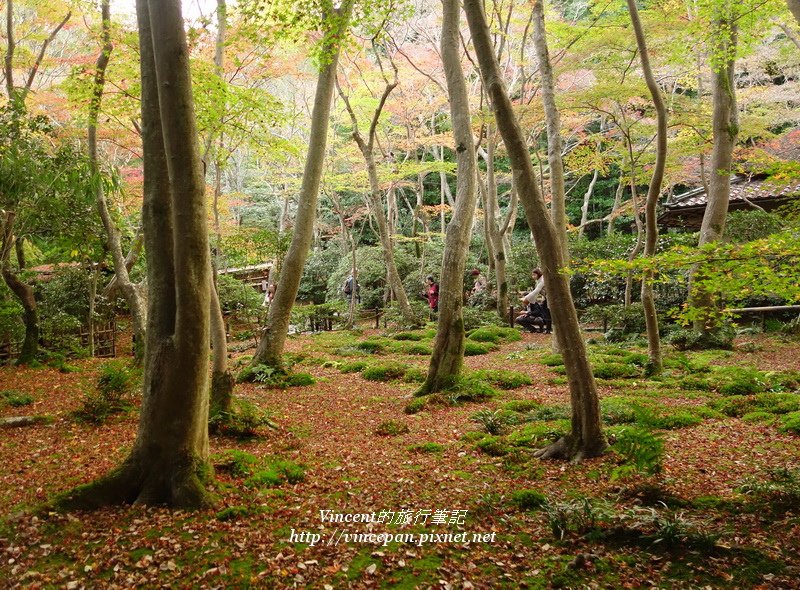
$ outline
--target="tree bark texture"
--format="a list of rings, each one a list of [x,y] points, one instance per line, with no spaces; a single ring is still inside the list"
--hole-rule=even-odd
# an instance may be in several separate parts
[[[312,115],[310,138],[291,243],[282,263],[274,298],[270,305],[267,320],[255,355],[252,361],[253,365],[264,364],[274,367],[282,367],[282,356],[288,331],[292,307],[296,298],[304,265],[312,242],[319,190],[323,171],[331,106],[339,56],[340,43],[348,26],[353,2],[347,1],[338,10],[328,33],[331,39],[328,49],[330,53],[327,61],[319,73]]]
[[[639,16],[636,0],[627,0],[630,16],[636,39],[643,72],[657,115],[656,160],[645,203],[645,234],[644,255],[648,257],[656,253],[658,234],[656,210],[663,180],[667,154],[667,111],[660,89],[652,72],[644,33]],[[648,343],[649,371],[655,374],[662,372],[663,365],[657,313],[652,284],[653,272],[648,270],[642,280],[641,295],[645,318]]]
[[[495,136],[493,127],[489,125],[487,132],[487,147],[485,160],[487,167],[487,189],[485,199],[485,221],[490,244],[493,257],[497,288],[497,301],[496,310],[501,318],[506,318],[509,302],[508,293],[508,283],[506,271],[506,251],[503,239],[503,230],[498,226],[499,208],[497,192],[497,186],[494,169]]]
[[[146,309],[139,291],[131,281],[121,244],[120,233],[109,211],[107,200],[101,183],[96,183],[96,205],[106,233],[106,244],[112,256],[117,284],[121,290],[131,313],[134,335],[134,352],[137,360],[142,361],[146,324]],[[101,5],[103,46],[96,62],[94,82],[89,110],[88,145],[90,164],[94,173],[99,174],[97,142],[97,122],[105,85],[105,73],[113,47],[110,34],[111,21],[110,0],[103,0]]]
[[[565,262],[569,261],[568,245],[566,231],[567,220],[565,198],[565,188],[563,167],[560,116],[555,100],[555,86],[546,37],[544,10],[544,0],[534,0],[532,16],[533,20],[533,39],[539,65],[542,98],[546,122],[548,143],[548,159],[551,190],[551,213],[558,235],[559,244],[562,249]]]
[[[800,25],[800,0],[787,0],[788,7],[791,12],[799,25]]]
[[[225,325],[216,286],[212,277],[210,284],[210,321],[212,353],[212,366],[209,415],[212,417],[223,412],[229,412],[232,406],[233,392],[235,385],[235,379],[228,367],[227,356],[227,341]]]
[[[605,451],[607,444],[601,428],[598,395],[566,275],[560,273],[564,265],[563,252],[560,246],[559,233],[549,216],[545,202],[539,188],[524,135],[514,112],[494,54],[481,0],[464,0],[464,7],[482,75],[500,133],[503,138],[511,163],[515,183],[532,231],[544,274],[550,307],[554,322],[558,329],[556,333],[566,368],[571,398],[572,414],[570,434],[551,446],[541,450],[538,455],[544,458],[570,458],[574,460],[599,455]]]
[[[25,328],[25,335],[16,364],[21,365],[28,364],[35,360],[38,351],[39,333],[40,335],[38,309],[32,287],[19,279],[11,265],[10,258],[11,252],[20,239],[13,234],[16,215],[11,211],[7,211],[3,217],[2,230],[2,240],[0,240],[0,271],[6,284],[18,299],[23,308],[23,321]]]
[[[353,131],[352,136],[365,160],[370,188],[368,195],[369,208],[377,225],[379,237],[383,251],[383,256],[387,271],[387,279],[390,288],[397,302],[401,314],[406,322],[412,325],[416,324],[420,321],[414,314],[409,301],[395,262],[393,253],[394,247],[389,220],[383,206],[382,192],[380,186],[374,154],[374,150],[378,123],[387,99],[398,83],[395,69],[395,78],[393,82],[387,82],[382,95],[372,117],[366,140],[360,131],[357,118],[348,98],[339,87],[339,93],[342,98],[353,125]]]
[[[722,7],[713,24],[712,62],[716,62],[712,70],[712,94],[713,108],[712,119],[713,141],[710,176],[708,186],[707,203],[700,231],[699,246],[722,239],[727,215],[730,196],[730,178],[733,151],[738,133],[738,115],[736,103],[734,72],[737,37],[737,24],[730,1]],[[694,323],[694,331],[703,332],[713,327],[714,294],[703,288],[702,279],[694,269],[690,276],[690,304],[694,307],[705,311]]]
[[[475,211],[477,170],[475,148],[471,125],[468,92],[460,62],[460,39],[459,35],[460,7],[459,0],[442,0],[444,14],[441,41],[441,50],[448,90],[457,162],[457,185],[455,205],[452,218],[446,232],[440,283],[438,325],[427,377],[419,393],[431,393],[452,385],[460,373],[463,362],[465,332],[462,312],[464,285],[464,273]]]
[[[142,126],[145,179],[143,217],[150,297],[144,367],[143,399],[137,436],[131,452],[122,465],[100,480],[68,492],[57,503],[65,508],[89,508],[116,503],[164,504],[176,507],[202,507],[212,502],[203,482],[208,472],[208,380],[210,255],[207,232],[203,174],[194,120],[188,53],[179,0],[136,0],[140,39],[142,94]]]

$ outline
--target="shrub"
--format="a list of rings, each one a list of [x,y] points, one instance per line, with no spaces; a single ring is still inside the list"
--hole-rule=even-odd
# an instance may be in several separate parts
[[[497,391],[484,381],[471,376],[464,376],[458,378],[449,386],[442,393],[447,396],[452,404],[458,403],[464,401],[483,401],[499,395]]]
[[[543,406],[531,413],[531,417],[533,420],[546,421],[566,419],[571,419],[571,407],[568,405],[554,405],[552,406]]]
[[[442,452],[444,450],[444,446],[440,444],[431,442],[425,443],[420,443],[412,445],[407,448],[408,451],[414,453],[433,454]]]
[[[384,382],[403,378],[406,373],[408,366],[398,363],[386,363],[377,365],[369,366],[362,371],[362,377],[367,380],[372,381]]]
[[[289,387],[310,385],[315,383],[315,379],[308,373],[301,372],[295,373],[287,373],[283,368],[278,368],[263,364],[245,367],[239,374],[237,378],[238,382],[250,381],[259,383],[265,387],[272,388],[279,388],[284,389]]]
[[[516,447],[535,447],[546,441],[554,441],[568,432],[570,425],[568,420],[560,420],[542,423],[526,424],[510,433],[507,437],[508,443]]]
[[[101,394],[111,400],[123,397],[131,391],[136,381],[134,373],[130,367],[123,361],[109,361],[102,366],[97,383],[97,387]]]
[[[724,324],[716,329],[708,332],[699,332],[686,328],[682,328],[674,330],[667,336],[666,341],[679,350],[697,350],[718,349],[731,350],[733,347],[733,342],[735,335],[735,330],[730,324]]]
[[[7,390],[5,391],[0,391],[0,401],[12,407],[21,407],[29,405],[33,403],[34,399],[31,395],[26,393],[12,390]]]
[[[121,361],[110,361],[102,366],[97,383],[97,391],[87,393],[84,397],[81,407],[73,413],[78,420],[96,424],[101,424],[112,415],[129,411],[133,407],[131,394],[136,378],[131,368]]]
[[[489,434],[496,435],[501,434],[504,429],[515,421],[513,415],[509,415],[500,410],[494,410],[484,409],[477,412],[471,416],[471,420],[479,425]]]
[[[615,469],[612,474],[612,479],[623,477],[630,473],[642,473],[648,475],[653,475],[661,472],[664,454],[664,449],[662,437],[649,431],[633,427],[623,428],[617,435],[616,440],[612,447],[614,451],[622,457],[624,461],[623,465]]]
[[[409,433],[409,428],[407,424],[394,420],[389,420],[379,424],[375,429],[374,433],[381,436],[392,436]]]
[[[541,357],[539,362],[544,365],[552,367],[559,366],[563,366],[564,364],[563,356],[560,354],[546,354]]]
[[[258,316],[264,309],[262,306],[263,296],[252,287],[230,275],[224,274],[220,274],[217,278],[217,291],[219,298],[220,306],[224,314],[232,314],[244,318],[248,318]]]
[[[478,441],[476,445],[480,451],[491,456],[502,456],[508,454],[510,450],[505,440],[496,436],[489,435]]]
[[[266,487],[277,487],[284,483],[295,484],[304,481],[305,477],[305,467],[290,460],[278,460],[269,461],[264,469],[255,470],[250,478],[244,482],[247,487],[261,488]]]
[[[603,422],[610,425],[631,423],[637,421],[637,414],[636,409],[630,403],[619,397],[611,397],[600,400],[600,408]]]
[[[423,397],[416,397],[408,402],[403,411],[407,414],[415,414],[421,411],[427,404],[429,400],[427,395]]]
[[[540,402],[533,400],[513,400],[505,404],[504,409],[515,412],[523,413],[532,411],[541,406]]]
[[[469,340],[465,340],[464,356],[474,356],[486,354],[492,350],[496,349],[498,347],[496,345],[489,343],[481,343]]]
[[[533,384],[532,378],[522,372],[500,369],[494,370],[482,370],[472,373],[476,378],[481,379],[499,388],[507,390]]]
[[[235,520],[243,517],[250,516],[250,509],[246,506],[230,506],[218,511],[215,517],[217,520],[224,521]]]
[[[424,370],[417,367],[409,367],[404,374],[402,379],[404,383],[422,383],[426,380],[427,376],[427,372]]]
[[[404,332],[399,332],[393,335],[392,338],[399,341],[419,341],[424,338],[424,334],[419,332],[403,331]]]
[[[402,347],[402,353],[413,355],[432,355],[432,348],[424,344],[417,343]]]
[[[355,373],[363,371],[364,369],[368,367],[368,363],[363,361],[351,361],[353,362],[342,363],[339,368],[342,373]]]
[[[251,475],[259,462],[259,458],[249,453],[239,450],[233,449],[224,452],[223,454],[214,458],[214,465],[216,469],[229,473],[235,477],[245,477]]]
[[[498,315],[495,311],[485,310],[475,307],[465,306],[462,311],[464,325],[464,329],[468,332],[475,329],[486,326],[497,326],[501,324],[505,325],[505,323]]]
[[[377,354],[382,352],[386,349],[385,344],[379,341],[371,340],[367,340],[360,342],[356,345],[356,349],[369,354]]]
[[[218,413],[210,418],[209,425],[213,432],[237,438],[252,438],[258,436],[260,429],[266,427],[276,430],[277,426],[272,420],[270,412],[261,409],[250,401],[234,398],[231,410]]]
[[[513,505],[517,506],[520,510],[524,510],[528,511],[543,507],[547,504],[547,498],[540,491],[529,489],[517,490],[511,494],[510,501]]]
[[[611,379],[633,377],[640,375],[640,370],[635,366],[618,363],[600,363],[602,364],[597,364],[593,367],[595,378],[607,379]]]
[[[496,343],[500,342],[501,338],[500,334],[496,331],[487,327],[483,327],[472,330],[467,337],[471,340],[478,342],[487,342]]]
[[[788,432],[800,435],[800,410],[795,412],[787,413],[781,417],[781,424],[778,429],[782,432]]]
[[[753,497],[758,502],[763,502],[779,509],[789,509],[796,508],[800,503],[800,469],[791,469],[783,467],[769,470],[765,475],[750,478],[741,486],[740,491]]]
[[[636,409],[636,422],[643,427],[654,429],[666,429],[664,430],[678,429],[699,424],[703,419],[692,411],[680,409],[666,408],[651,408],[639,406]]]

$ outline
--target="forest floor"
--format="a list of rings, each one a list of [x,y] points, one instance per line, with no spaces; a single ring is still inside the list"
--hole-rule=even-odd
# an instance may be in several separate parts
[[[515,370],[530,378],[497,373],[487,376],[508,388],[488,400],[463,402],[455,395],[410,414],[405,412],[418,383],[366,380],[353,361],[379,367],[390,361],[425,370],[431,331],[418,333],[418,341],[397,340],[373,329],[357,334],[337,332],[291,337],[288,346],[297,370],[313,374],[315,384],[276,390],[257,384],[237,384],[236,396],[270,411],[277,426],[250,440],[211,436],[217,503],[215,509],[192,512],[134,506],[70,513],[30,511],[57,493],[98,477],[122,461],[134,440],[137,424],[136,409],[95,425],[77,420],[72,414],[94,388],[103,360],[75,360],[77,371],[65,373],[53,368],[0,368],[0,390],[29,394],[33,402],[19,408],[0,402],[0,416],[48,415],[51,423],[0,431],[0,587],[19,588],[245,588],[800,588],[800,437],[790,426],[799,409],[800,341],[775,335],[739,337],[735,352],[669,353],[664,378],[643,377],[641,349],[626,345],[592,345],[608,436],[617,451],[577,464],[535,460],[532,451],[565,430],[569,396],[558,357],[550,354],[549,336],[536,334],[502,338],[489,352],[465,358],[468,370]],[[322,514],[373,514],[382,522],[323,523]],[[648,432],[663,443],[663,457],[648,457],[646,445]],[[234,357],[253,352],[238,340]],[[404,535],[398,543],[384,534]]]

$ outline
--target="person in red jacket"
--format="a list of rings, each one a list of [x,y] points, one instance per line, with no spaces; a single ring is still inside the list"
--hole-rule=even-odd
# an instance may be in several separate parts
[[[429,275],[426,279],[426,290],[425,295],[429,303],[431,314],[431,319],[433,319],[438,311],[439,295],[439,285],[435,281],[433,276]]]

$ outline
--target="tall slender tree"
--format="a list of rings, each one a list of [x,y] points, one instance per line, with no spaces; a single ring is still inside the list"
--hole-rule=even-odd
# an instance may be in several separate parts
[[[61,506],[90,508],[108,504],[129,502],[187,507],[206,506],[211,500],[203,481],[208,472],[208,375],[210,256],[206,222],[203,172],[195,126],[188,52],[179,0],[136,0],[140,40],[142,93],[142,130],[145,179],[143,217],[148,264],[149,308],[145,355],[143,397],[138,432],[132,450],[121,466],[96,482],[71,490],[58,501]]]
[[[412,325],[418,322],[411,307],[394,259],[394,242],[392,234],[390,220],[387,216],[384,206],[375,157],[378,125],[386,103],[391,93],[399,84],[397,67],[392,62],[393,79],[384,78],[385,85],[369,124],[366,137],[361,132],[356,114],[347,95],[338,87],[340,96],[350,117],[353,127],[352,136],[365,161],[370,189],[367,196],[371,213],[377,224],[378,234],[383,250],[383,256],[387,271],[387,280],[405,321]]]
[[[737,6],[735,0],[718,0],[712,7],[711,57],[712,73],[712,99],[713,103],[712,120],[713,141],[710,177],[708,183],[707,202],[700,231],[699,246],[721,240],[724,232],[730,196],[730,179],[733,151],[739,130],[734,73],[736,58],[738,34],[738,24]],[[705,332],[714,326],[714,295],[704,288],[702,278],[694,268],[690,278],[690,303],[701,312],[694,322],[694,331]]]
[[[438,326],[427,377],[419,393],[429,393],[440,390],[450,384],[459,375],[463,360],[465,331],[462,313],[464,285],[464,273],[476,204],[476,181],[477,177],[476,154],[470,119],[469,98],[460,60],[460,39],[459,35],[460,11],[460,0],[442,0],[443,16],[441,43],[441,52],[446,76],[457,161],[457,185],[455,207],[451,221],[447,227],[441,274]]]
[[[558,327],[556,333],[566,368],[571,397],[571,432],[553,444],[537,452],[537,456],[544,458],[567,458],[575,460],[599,455],[605,451],[607,444],[601,428],[598,395],[566,275],[561,272],[564,266],[564,254],[559,241],[558,231],[549,216],[545,202],[539,188],[523,132],[516,117],[495,56],[481,0],[464,0],[464,8],[487,94],[490,98],[496,121],[510,159],[515,183],[532,232],[543,270],[554,322]]]
[[[658,236],[656,209],[661,191],[667,155],[667,112],[661,92],[653,74],[643,29],[635,0],[627,0],[630,17],[636,40],[643,73],[656,111],[658,126],[656,144],[656,160],[645,203],[645,233],[644,256],[655,255]],[[648,342],[649,370],[656,374],[661,372],[663,366],[657,314],[652,285],[653,273],[649,270],[643,278],[641,288],[641,298],[644,310]]]
[[[145,338],[146,312],[144,300],[137,286],[131,281],[122,247],[120,232],[110,213],[106,196],[102,183],[96,183],[96,206],[106,234],[106,245],[112,257],[117,285],[122,292],[131,313],[135,345],[134,350],[137,361],[142,361]],[[101,4],[101,31],[102,46],[95,65],[94,81],[89,106],[88,145],[89,158],[93,171],[97,174],[99,170],[97,135],[98,121],[105,85],[106,71],[113,48],[111,37],[111,17],[110,0],[103,0]]]
[[[345,0],[338,8],[331,11],[324,20],[326,24],[325,38],[311,120],[311,133],[291,243],[283,261],[274,298],[270,306],[267,319],[252,365],[265,364],[275,367],[282,366],[282,355],[288,331],[291,310],[298,292],[303,269],[312,241],[320,185],[323,172],[330,114],[340,49],[348,29],[353,6],[352,0]]]

